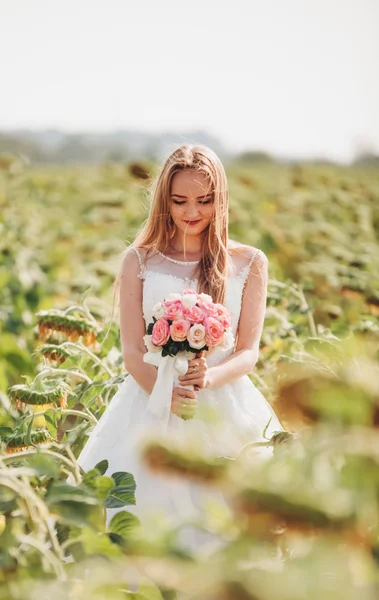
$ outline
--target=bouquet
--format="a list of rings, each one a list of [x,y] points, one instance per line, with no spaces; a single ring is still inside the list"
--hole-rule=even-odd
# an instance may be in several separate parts
[[[154,365],[158,367],[158,377],[152,393],[149,400],[148,409],[161,419],[168,421],[171,404],[172,387],[178,375],[184,375],[188,369],[188,360],[198,353],[205,351],[211,352],[216,347],[227,349],[233,346],[234,340],[231,330],[231,316],[228,310],[221,304],[213,302],[211,296],[203,293],[199,294],[194,289],[185,289],[183,294],[175,293],[170,293],[164,301],[156,304],[153,308],[154,313],[152,322],[148,324],[147,331],[144,341],[148,351],[144,356],[144,361]],[[193,385],[184,387],[193,389]]]

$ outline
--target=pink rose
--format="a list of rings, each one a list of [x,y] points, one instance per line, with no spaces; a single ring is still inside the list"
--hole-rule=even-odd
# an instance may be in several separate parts
[[[217,308],[217,314],[220,315],[225,314],[223,313],[228,312],[224,305],[219,303],[215,303],[215,307]]]
[[[183,317],[183,307],[180,301],[181,300],[166,300],[164,303],[165,307],[164,318],[169,320],[182,319]]]
[[[201,304],[202,308],[206,311],[209,316],[216,317],[218,314],[218,310],[216,306],[213,302],[202,301]]]
[[[207,345],[212,346],[216,346],[222,342],[224,334],[224,327],[216,318],[210,317],[205,322],[206,339]]]
[[[152,330],[152,336],[151,340],[154,345],[158,346],[162,346],[166,344],[170,336],[170,330],[169,325],[166,319],[160,317],[155,323]]]
[[[228,329],[231,325],[231,317],[230,313],[223,304],[217,303],[216,302],[215,306],[217,309],[217,317],[216,317],[223,325],[225,329]]]
[[[225,313],[216,317],[219,322],[223,325],[224,329],[228,329],[231,325],[231,319],[229,314]]]
[[[197,292],[194,290],[190,288],[186,288],[183,292],[183,295],[192,294],[197,295]]]
[[[191,326],[187,335],[187,339],[191,347],[198,350],[202,349],[206,344],[205,333],[205,329],[204,325],[200,324],[195,324]]]
[[[190,323],[183,319],[174,320],[170,327],[170,331],[172,339],[179,342],[186,340],[188,332],[190,328]]]
[[[186,310],[185,309],[184,314],[185,318],[191,323],[203,323],[203,322],[206,317],[206,315],[203,309],[196,305]]]

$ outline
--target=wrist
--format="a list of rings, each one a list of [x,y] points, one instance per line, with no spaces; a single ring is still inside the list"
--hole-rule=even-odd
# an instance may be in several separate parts
[[[215,367],[209,367],[207,370],[207,375],[205,388],[211,389],[215,387],[215,380],[214,375],[215,371]]]

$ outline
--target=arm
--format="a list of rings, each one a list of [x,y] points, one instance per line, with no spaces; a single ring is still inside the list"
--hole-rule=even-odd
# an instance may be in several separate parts
[[[138,256],[134,250],[130,249],[125,253],[122,261],[121,272],[120,297],[120,329],[122,349],[122,353],[126,370],[130,373],[145,392],[150,395],[154,387],[157,377],[157,370],[153,365],[143,362],[143,355],[147,352],[142,338],[145,334],[145,326],[142,308],[142,281],[138,276],[140,272],[140,266]],[[171,411],[178,416],[192,416],[197,403],[196,396],[192,390],[177,387],[173,390]]]
[[[268,273],[268,257],[260,250],[252,262],[243,294],[240,317],[237,334],[237,342],[234,353],[222,362],[208,369],[208,374],[206,387],[216,388],[250,372],[254,367],[259,357],[259,344],[263,329],[266,308]]]
[[[152,365],[143,362],[143,356],[146,350],[143,340],[145,333],[145,327],[142,309],[142,281],[138,276],[140,272],[140,267],[138,257],[133,249],[129,249],[124,255],[121,266],[120,301],[120,331],[121,337],[122,353],[126,370],[130,373],[146,393],[150,395],[154,386],[157,376],[157,369]]]

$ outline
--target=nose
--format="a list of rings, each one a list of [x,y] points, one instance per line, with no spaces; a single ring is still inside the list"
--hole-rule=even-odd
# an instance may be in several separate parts
[[[195,205],[187,207],[186,215],[189,220],[194,220],[198,215],[198,207]]]

